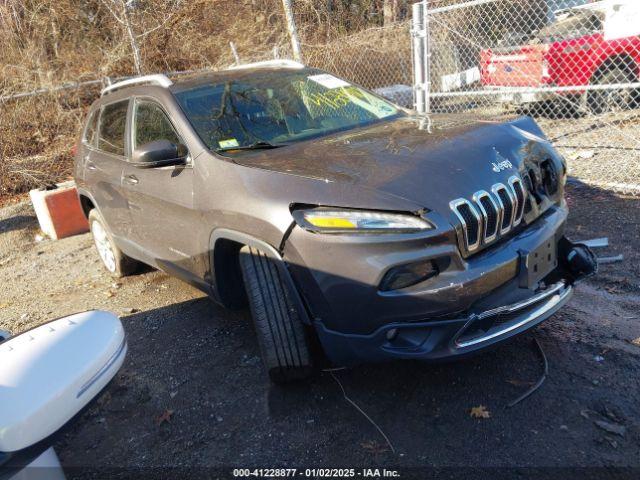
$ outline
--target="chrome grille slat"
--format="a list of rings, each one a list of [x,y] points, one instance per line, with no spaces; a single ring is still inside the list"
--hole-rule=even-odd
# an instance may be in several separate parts
[[[525,195],[524,188],[521,180],[516,176],[511,176],[508,182],[511,188],[513,196],[514,202],[514,217],[512,227],[515,227],[519,225],[522,219],[524,213]]]
[[[483,225],[483,242],[486,244],[492,242],[497,237],[500,217],[499,208],[489,193],[483,190],[475,193],[473,197],[473,201],[478,207],[482,215]]]
[[[500,225],[500,235],[504,235],[510,231],[513,223],[513,218],[515,210],[514,207],[514,199],[508,188],[503,183],[499,183],[492,186],[492,191],[502,211],[502,215]]]
[[[461,222],[465,247],[470,252],[474,251],[480,246],[481,232],[481,217],[474,205],[467,199],[462,198],[450,202],[450,207],[451,209]],[[469,218],[466,212],[470,213],[473,218]]]

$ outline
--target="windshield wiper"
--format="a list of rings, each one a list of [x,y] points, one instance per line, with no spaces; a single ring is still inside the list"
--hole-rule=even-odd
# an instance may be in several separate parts
[[[264,141],[259,141],[252,144],[239,146],[221,148],[216,150],[216,152],[221,152],[239,150],[253,150],[268,149],[272,149],[282,147],[288,144],[274,144]]]

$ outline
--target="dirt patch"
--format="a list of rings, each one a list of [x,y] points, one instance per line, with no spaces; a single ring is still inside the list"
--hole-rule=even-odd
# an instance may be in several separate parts
[[[56,446],[62,460],[76,478],[92,478],[108,468],[271,466],[330,466],[365,465],[405,467],[424,466],[640,466],[640,348],[632,342],[640,336],[640,268],[638,228],[640,200],[575,183],[568,192],[572,210],[569,231],[574,238],[611,237],[610,253],[624,253],[626,262],[603,267],[599,276],[582,284],[570,304],[534,332],[496,350],[460,363],[437,365],[404,362],[359,367],[334,373],[348,395],[385,431],[395,450],[394,454],[374,426],[346,402],[335,379],[326,371],[304,385],[285,389],[271,388],[264,378],[248,312],[226,312],[186,284],[152,270],[116,282],[103,272],[88,234],[59,241],[36,241],[37,225],[28,204],[13,205],[0,210],[0,327],[17,332],[59,316],[93,308],[108,309],[120,315],[127,331],[130,349],[125,365],[103,396]],[[506,405],[540,377],[542,367],[531,337],[538,338],[549,358],[550,374],[540,392],[511,409]],[[471,418],[471,408],[484,406],[490,418]],[[624,437],[601,428],[606,423],[625,427]],[[159,424],[157,420],[167,410],[173,411],[170,421]]]

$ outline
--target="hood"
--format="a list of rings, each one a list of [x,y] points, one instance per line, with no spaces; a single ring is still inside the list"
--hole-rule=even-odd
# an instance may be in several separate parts
[[[549,146],[540,129],[532,119],[525,117],[509,122],[500,122],[488,120],[468,120],[459,116],[434,116],[428,120],[412,117],[405,117],[371,126],[267,151],[244,153],[234,157],[235,162],[246,166],[371,189],[409,200],[431,210],[448,211],[450,201],[462,197],[469,198],[479,190],[488,190],[497,182],[505,182],[522,168],[528,160],[539,161],[549,156]]]

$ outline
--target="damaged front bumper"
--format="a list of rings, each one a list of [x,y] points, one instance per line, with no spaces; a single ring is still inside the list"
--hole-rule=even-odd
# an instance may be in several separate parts
[[[520,334],[537,325],[555,313],[568,302],[573,293],[573,286],[564,282],[559,282],[527,300],[459,318],[411,323],[391,323],[368,335],[344,334],[328,330],[320,321],[316,325],[316,330],[326,350],[329,345],[328,356],[338,364],[346,364],[397,359],[411,359],[431,361],[450,360],[467,356],[498,344]]]
[[[530,296],[500,306],[499,301],[513,297],[514,292],[522,291],[518,285],[521,279],[515,278],[478,303],[475,308],[453,318],[433,319],[422,322],[403,322],[386,324],[370,334],[347,334],[329,330],[321,321],[315,324],[318,335],[329,357],[337,364],[346,365],[362,362],[382,361],[396,359],[411,359],[427,361],[444,361],[465,357],[500,344],[538,325],[562,308],[572,297],[576,282],[597,272],[597,260],[587,246],[573,244],[563,236],[558,245],[559,265],[545,280],[553,282],[545,285]]]

